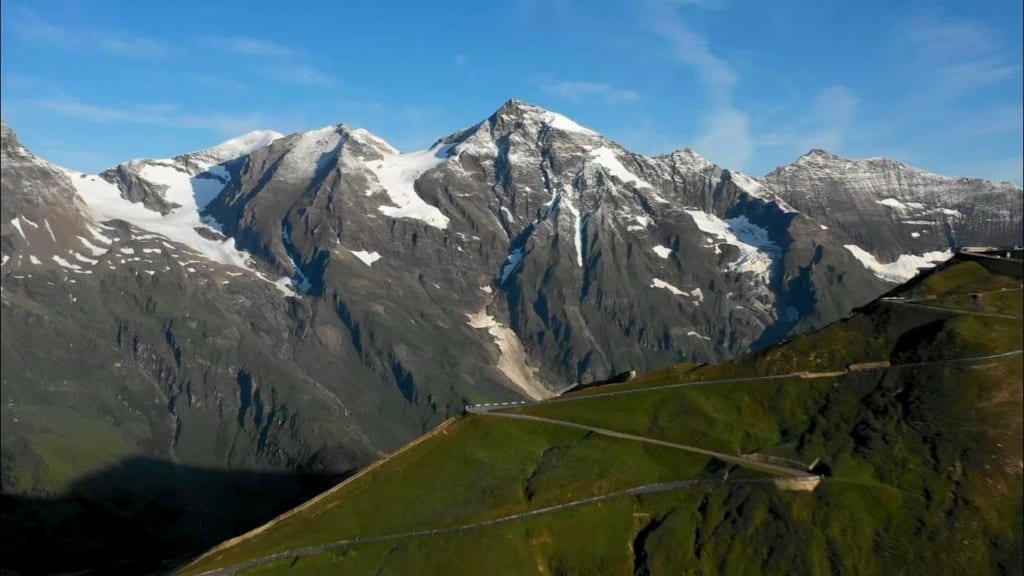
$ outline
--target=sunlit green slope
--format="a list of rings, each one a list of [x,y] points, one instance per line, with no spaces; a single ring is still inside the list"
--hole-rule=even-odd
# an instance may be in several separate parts
[[[478,407],[316,500],[254,533],[225,544],[182,569],[179,573],[304,574],[1018,574],[1022,567],[1022,343],[1021,264],[1004,260],[959,257],[946,266],[899,289],[845,321],[736,362],[712,366],[680,366],[622,383],[585,388],[537,405]]]

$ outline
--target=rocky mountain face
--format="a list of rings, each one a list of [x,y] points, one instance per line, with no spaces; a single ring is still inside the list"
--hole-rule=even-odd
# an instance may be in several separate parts
[[[830,234],[854,252],[866,251],[882,265],[913,255],[959,246],[1000,246],[1020,243],[1023,235],[1021,190],[1008,182],[998,183],[975,179],[938,176],[888,159],[848,160],[820,150],[813,150],[790,165],[777,169],[763,179],[764,183],[802,213],[829,226]]]
[[[159,475],[178,529],[211,542],[243,528],[197,517],[194,511],[231,505],[244,495],[229,486],[211,495],[197,488],[194,470],[345,471],[368,463],[472,403],[543,397],[572,385],[629,369],[649,370],[680,361],[711,362],[778,342],[789,334],[831,322],[964,243],[1021,244],[1021,190],[1010,185],[937,177],[887,160],[851,161],[815,151],[761,179],[713,165],[689,149],[658,157],[639,156],[558,114],[513,99],[481,123],[438,140],[425,151],[403,154],[369,132],[340,125],[288,136],[262,131],[173,159],[132,161],[93,176],[61,169],[31,155],[4,124],[2,150],[3,493],[38,496],[74,492],[101,504],[115,497],[82,480],[139,454],[182,471]],[[285,491],[276,488],[241,524],[281,508]],[[153,480],[153,471],[137,466],[120,475],[127,486]],[[149,543],[158,550],[171,536]]]

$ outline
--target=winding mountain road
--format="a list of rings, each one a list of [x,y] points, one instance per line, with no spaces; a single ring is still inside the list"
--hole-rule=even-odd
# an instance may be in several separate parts
[[[344,547],[395,541],[410,538],[446,535],[488,527],[626,497],[727,484],[779,484],[777,477],[756,478],[688,480],[647,485],[483,521],[456,526],[377,536],[352,538],[281,552],[227,567],[204,572],[200,576],[233,576],[242,571],[285,560],[314,556]],[[508,413],[501,410],[534,405],[591,400],[597,398],[695,386],[799,378],[814,378],[816,373],[797,372],[787,374],[697,381],[606,392],[575,397],[558,397],[535,402],[512,402],[481,404],[466,407],[466,412],[482,416],[526,420],[578,429],[606,436],[673,448],[718,459],[722,461],[754,470],[774,474],[796,482],[817,482],[823,478],[803,469],[756,461],[739,456],[687,445],[571,422],[523,414]],[[892,365],[872,365],[862,368],[836,373],[822,373],[830,375],[839,375],[854,371],[872,371],[911,368],[944,363],[969,363],[995,360],[1024,354],[1024,350],[1015,350],[997,354]],[[268,528],[273,522],[230,542],[234,543]],[[327,493],[283,516],[288,516],[325,497]],[[336,493],[337,487],[328,492]],[[413,444],[423,441],[422,437]]]
[[[729,463],[763,472],[767,472],[783,476],[803,477],[808,475],[808,471],[804,469],[792,468],[751,460],[735,455],[723,453],[694,446],[675,443],[627,433],[566,421],[528,415],[494,411],[483,407],[468,410],[472,413],[489,416],[539,422],[583,430],[605,436],[651,444],[677,449],[718,459]]]

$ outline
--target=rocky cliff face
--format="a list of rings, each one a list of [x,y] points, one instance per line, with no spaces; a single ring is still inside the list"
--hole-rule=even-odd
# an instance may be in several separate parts
[[[760,179],[714,165],[688,149],[657,157],[639,156],[558,114],[513,99],[479,124],[440,139],[425,151],[402,154],[369,132],[340,125],[288,136],[263,131],[173,159],[132,161],[95,176],[69,172],[33,157],[3,125],[3,436],[5,494],[62,491],[77,478],[131,455],[210,468],[343,471],[366,463],[473,403],[548,395],[570,385],[630,369],[648,370],[681,361],[710,362],[777,342],[794,331],[829,323],[962,243],[1021,243],[1021,191],[1009,185],[938,177],[886,160],[850,161],[816,151]]]
[[[849,160],[818,150],[813,150],[792,164],[778,169],[764,178],[764,182],[802,213],[828,226],[831,234],[846,243],[853,244],[887,263],[907,254],[917,254],[959,246],[1020,244],[1022,236],[1022,191],[1009,182],[998,183],[975,179],[938,176],[888,159]]]

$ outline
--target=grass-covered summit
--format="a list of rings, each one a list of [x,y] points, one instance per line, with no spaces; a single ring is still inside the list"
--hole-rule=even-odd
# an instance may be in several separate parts
[[[1022,567],[1022,342],[1021,263],[961,255],[836,324],[752,356],[722,365],[682,365],[619,384],[589,387],[537,404],[476,408],[317,499],[254,532],[223,545],[181,569],[178,573],[305,574],[1020,574]]]

